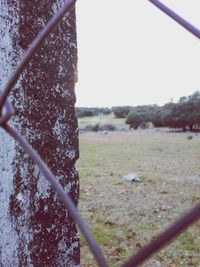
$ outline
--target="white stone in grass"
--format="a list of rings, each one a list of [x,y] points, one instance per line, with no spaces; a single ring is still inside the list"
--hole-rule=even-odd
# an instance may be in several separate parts
[[[125,176],[124,175],[122,179],[126,181],[133,182],[141,182],[141,180],[136,173],[131,173],[129,174]]]

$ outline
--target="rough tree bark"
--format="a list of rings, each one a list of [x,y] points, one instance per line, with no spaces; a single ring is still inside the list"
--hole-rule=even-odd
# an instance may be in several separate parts
[[[77,123],[74,105],[75,101],[74,86],[76,81],[77,55],[75,10],[73,9],[64,19],[54,34],[50,35],[43,46],[23,73],[13,91],[11,96],[16,112],[12,123],[18,130],[31,144],[48,165],[53,173],[62,184],[65,190],[77,205],[79,184],[75,163],[78,157],[78,136]],[[15,266],[32,266],[36,267],[45,266],[79,266],[80,259],[79,246],[79,240],[76,226],[54,191],[20,146],[16,143],[0,129],[0,245],[0,267]],[[0,0],[0,80],[2,87],[9,75],[20,59],[32,41],[50,18],[64,2],[63,0],[18,0],[14,1]]]

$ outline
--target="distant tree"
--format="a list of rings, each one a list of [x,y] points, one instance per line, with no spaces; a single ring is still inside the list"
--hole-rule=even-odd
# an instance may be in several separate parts
[[[160,107],[156,105],[141,105],[143,106],[138,106],[132,107],[130,111],[127,116],[125,123],[130,125],[131,128],[135,128],[136,130],[139,126],[140,127],[144,129],[148,128],[150,124],[148,123],[153,122],[155,122],[156,115],[159,110],[160,112]]]
[[[87,117],[97,116],[101,114],[107,115],[113,112],[112,111],[112,110],[108,108],[90,107],[77,107],[76,110],[77,116],[78,118]]]
[[[192,95],[188,96],[188,100],[184,104],[184,111],[187,121],[187,125],[189,126],[190,130],[199,130],[200,128],[200,92],[198,91]]]
[[[96,110],[94,110],[94,108],[81,107],[77,107],[79,108],[76,108],[77,117],[79,118],[86,117],[91,117],[96,115]]]
[[[182,128],[183,130],[184,131],[188,129],[192,131],[195,130],[199,130],[200,128],[200,92],[196,91],[194,94],[187,97],[181,97],[178,102],[179,103],[171,103],[164,105],[158,114],[159,114],[159,119],[161,124],[168,127],[175,128]]]
[[[102,108],[101,113],[105,115],[111,114],[112,112],[113,111],[109,108]]]
[[[128,124],[130,128],[137,129],[140,125],[141,123],[145,121],[145,117],[142,115],[133,111],[129,112],[129,113],[125,122],[127,124]]]
[[[196,92],[188,97],[184,96],[179,99],[178,103],[168,103],[161,107],[154,105],[130,106],[118,106],[112,108],[113,112],[117,118],[126,118],[125,123],[131,125],[129,126],[136,129],[140,126],[145,128],[148,122],[152,122],[155,127],[165,127],[178,128],[184,131],[188,129],[192,131],[200,130],[200,91],[196,91]]]
[[[139,106],[133,107],[131,111],[133,111],[137,113],[141,114],[141,116],[143,116],[145,120],[145,122],[152,122],[154,120],[156,113],[159,109],[159,106],[155,105],[143,105]]]
[[[116,107],[112,107],[112,110],[116,118],[126,118],[129,113],[132,109],[134,107],[128,106],[114,106]]]
[[[163,120],[163,116],[162,118],[163,114],[163,107],[159,107],[155,113],[154,114],[152,118],[152,121],[151,122],[153,123],[154,127],[163,127],[165,126]]]
[[[161,110],[160,116],[161,122],[164,126],[174,128],[179,128],[178,126],[178,122],[177,118],[178,119],[176,115],[177,115],[176,112],[176,104],[174,103],[169,103],[165,104],[162,108],[162,112]]]

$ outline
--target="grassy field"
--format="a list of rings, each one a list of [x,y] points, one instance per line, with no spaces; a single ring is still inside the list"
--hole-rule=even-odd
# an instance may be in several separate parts
[[[99,133],[88,133],[80,135],[80,158],[77,165],[80,173],[80,180],[81,184],[79,210],[88,224],[90,229],[98,243],[101,247],[110,266],[118,266],[164,229],[184,212],[200,200],[200,166],[199,162],[200,156],[200,135],[194,134],[192,140],[188,140],[187,133],[179,133],[171,132],[167,129],[149,129],[129,132],[116,131],[103,136]],[[173,243],[155,255],[142,266],[167,266],[171,267],[182,266],[200,266],[200,222],[198,222],[185,232]],[[83,238],[81,238],[82,252],[82,267],[97,266]],[[131,183],[123,181],[121,177],[135,171],[141,179],[141,183]]]

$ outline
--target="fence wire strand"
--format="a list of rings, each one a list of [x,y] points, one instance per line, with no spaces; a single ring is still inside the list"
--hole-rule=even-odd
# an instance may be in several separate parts
[[[44,29],[40,32],[27,51],[25,55],[11,76],[1,94],[0,99],[0,126],[10,135],[23,147],[25,151],[32,159],[46,178],[51,184],[62,200],[79,227],[85,238],[97,262],[99,267],[106,267],[108,266],[100,249],[93,238],[71,199],[65,192],[61,185],[50,171],[48,167],[25,139],[13,128],[8,125],[8,121],[14,113],[12,105],[8,101],[8,97],[11,90],[16,83],[20,75],[36,52],[39,49],[43,42],[50,32],[54,31],[64,16],[75,4],[76,0],[67,0],[57,14],[49,21]],[[155,238],[152,242],[149,243],[122,265],[122,267],[132,267],[137,266],[145,261],[153,254],[169,243],[173,239],[187,228],[193,223],[200,218],[200,203],[195,207],[193,208],[179,219],[166,230]],[[168,8],[159,1],[155,0],[148,0],[180,24],[189,31],[199,38],[200,36],[200,31],[192,25]]]
[[[200,218],[200,202],[197,206],[192,209],[187,213],[180,218],[170,227],[162,233],[155,238],[154,240],[144,247],[136,254],[132,257],[126,263],[121,266],[125,267],[132,267],[137,266],[142,263],[153,254],[165,246],[173,239],[178,235],[180,234],[193,223]]]
[[[162,11],[167,15],[177,22],[178,23],[188,31],[194,35],[199,39],[200,39],[200,30],[186,20],[169,8],[161,2],[157,0],[147,0],[150,2]]]

